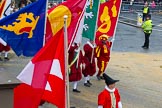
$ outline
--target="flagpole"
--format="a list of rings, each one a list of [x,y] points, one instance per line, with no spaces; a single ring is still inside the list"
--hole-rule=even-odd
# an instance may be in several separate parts
[[[44,28],[44,32],[43,43],[43,47],[45,45],[45,41],[46,29],[46,24],[47,16],[48,4],[48,0],[46,0],[46,4],[45,17],[45,21],[44,26],[45,24]]]
[[[70,104],[69,91],[69,80],[68,65],[68,46],[67,31],[67,20],[68,16],[66,15],[64,15],[64,43],[65,57],[65,82],[66,80],[65,84],[66,83],[65,91],[65,95],[66,99],[65,97],[66,106],[65,104],[66,108],[70,108]]]

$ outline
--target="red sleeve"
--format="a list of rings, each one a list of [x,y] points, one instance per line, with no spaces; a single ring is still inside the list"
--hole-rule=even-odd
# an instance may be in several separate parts
[[[118,89],[116,87],[115,93],[117,102],[121,101],[120,100],[120,95]]]
[[[104,106],[105,101],[105,97],[104,92],[101,92],[98,96],[98,107],[100,105]]]
[[[68,52],[69,52],[69,53],[74,51],[78,46],[74,45],[76,46],[70,46],[70,48]]]

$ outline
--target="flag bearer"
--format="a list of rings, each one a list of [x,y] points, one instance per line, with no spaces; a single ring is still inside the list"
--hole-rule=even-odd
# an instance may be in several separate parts
[[[150,10],[148,6],[148,2],[145,2],[143,9],[142,7],[143,13],[143,17],[142,21],[145,21],[146,16],[149,14],[150,14]]]
[[[108,36],[104,34],[100,36],[99,39],[99,43],[96,48],[96,52],[94,53],[96,53],[97,61],[97,65],[99,70],[98,71],[97,78],[98,80],[103,79],[102,75],[104,72],[109,61],[110,57],[110,50],[111,44],[112,43],[108,42]]]
[[[80,49],[79,44],[75,43],[70,47],[70,48],[68,52],[69,52],[69,59],[68,57],[69,61],[68,60],[69,64],[69,81],[74,83],[73,88],[73,92],[75,92],[79,93],[81,92],[77,89],[78,81],[80,81],[82,77],[82,74],[81,65],[84,61],[83,55],[81,50]]]
[[[87,42],[83,47],[84,53],[85,53],[84,56],[85,64],[85,68],[82,72],[84,76],[85,79],[84,86],[89,87],[93,84],[90,82],[90,77],[94,75],[96,73],[96,69],[95,54],[94,53],[96,46],[94,42],[95,41],[90,41],[92,40],[88,41]]]

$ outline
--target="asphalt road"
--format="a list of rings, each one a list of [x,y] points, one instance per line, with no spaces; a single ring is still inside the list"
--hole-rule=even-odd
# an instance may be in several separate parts
[[[149,50],[145,50],[141,49],[142,44],[143,46],[144,40],[144,34],[141,28],[136,28],[138,27],[131,26],[124,24],[118,23],[116,32],[114,44],[113,49],[113,51],[126,52],[136,52],[147,53],[147,52],[151,53],[156,52],[154,53],[162,52],[162,22],[161,15],[152,14],[152,20],[155,27],[153,27],[153,31],[150,37],[150,48]],[[120,16],[126,17],[133,20],[137,20],[137,13],[130,13],[126,12],[128,13],[120,13]],[[128,21],[130,21],[129,19]]]

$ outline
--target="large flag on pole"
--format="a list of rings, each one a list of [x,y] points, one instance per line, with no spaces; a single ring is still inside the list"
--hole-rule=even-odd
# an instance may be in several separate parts
[[[47,42],[50,37],[51,39],[51,36],[56,36],[54,35],[59,34],[59,32],[62,28],[63,30],[63,19],[62,19],[64,15],[67,15],[68,17],[67,21],[68,39],[68,43],[71,44],[73,42],[76,35],[77,30],[82,17],[83,11],[84,13],[84,8],[87,0],[68,0],[64,2],[56,7],[53,8],[48,11],[47,23],[46,36],[46,40]]]
[[[97,24],[98,12],[100,4],[100,1],[98,0],[88,0],[86,6],[86,11],[84,15],[85,19],[84,17],[83,33],[82,32],[83,37],[87,38],[91,40],[94,40],[95,36],[95,33]]]
[[[20,73],[17,78],[22,82],[26,84],[21,84],[21,85],[14,89],[14,108],[38,108],[39,101],[43,100],[49,102],[55,105],[59,108],[65,108],[65,67],[64,60],[65,62],[64,54],[65,56],[64,49],[64,37],[63,32],[62,30],[61,35],[56,35],[51,38],[45,45],[33,58],[26,66],[21,73]],[[34,105],[35,106],[37,105],[37,107],[32,107],[30,107]],[[28,107],[25,107],[26,103]],[[24,90],[25,92],[27,94],[24,94]]]
[[[8,45],[11,46],[11,47],[16,54],[18,56],[22,55],[21,54],[25,56],[34,56],[40,49],[43,45],[44,34],[44,30],[46,9],[46,0],[39,0],[37,1],[32,3],[16,12],[8,16],[7,16],[1,20],[0,21],[0,38],[7,42]]]
[[[105,2],[100,5],[99,15],[98,20],[98,28],[96,34],[96,36],[97,40],[99,36],[103,34],[105,34],[109,36],[109,37],[113,37],[114,35],[114,34],[116,27],[118,19],[118,18],[120,11],[121,0],[109,0]]]

